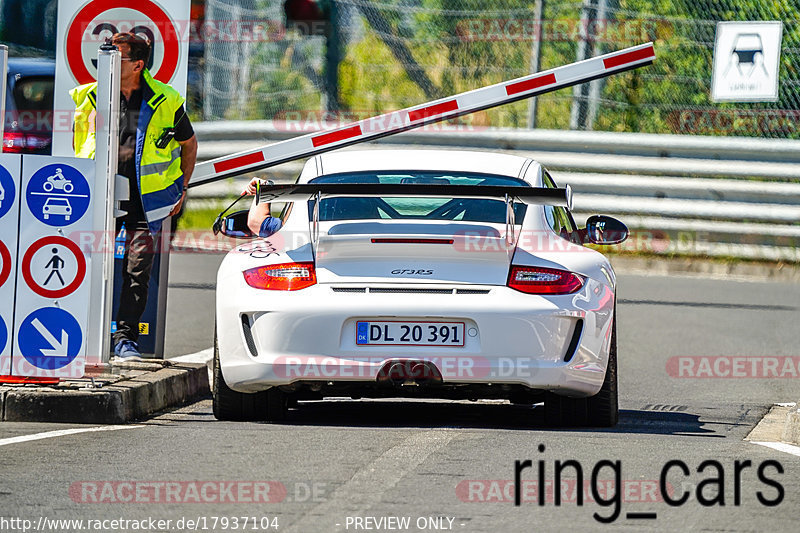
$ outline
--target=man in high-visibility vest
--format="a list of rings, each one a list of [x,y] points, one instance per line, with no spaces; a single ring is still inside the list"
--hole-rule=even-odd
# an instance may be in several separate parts
[[[161,229],[163,219],[179,212],[185,200],[187,187],[196,162],[197,142],[184,106],[184,99],[173,87],[153,79],[145,65],[150,55],[150,42],[132,33],[117,33],[110,40],[121,52],[120,85],[120,132],[118,162],[118,173],[128,178],[130,199],[120,207],[127,213],[116,221],[116,233],[125,225],[126,247],[123,261],[122,290],[116,320],[116,331],[113,336],[115,356],[127,360],[140,359],[138,344],[139,322],[145,309],[154,254],[154,237]],[[73,145],[77,157],[94,157],[95,143],[96,82],[74,88],[70,93],[76,105]]]

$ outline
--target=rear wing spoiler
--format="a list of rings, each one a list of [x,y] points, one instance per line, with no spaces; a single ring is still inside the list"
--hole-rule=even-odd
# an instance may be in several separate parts
[[[506,222],[505,241],[512,248],[516,243],[514,203],[562,206],[572,209],[572,188],[568,185],[563,188],[551,188],[516,186],[413,184],[347,183],[322,183],[263,185],[258,181],[256,187],[256,202],[301,202],[314,200],[311,224],[311,236],[314,249],[316,249],[319,241],[319,207],[321,199],[335,197],[432,197],[490,199],[505,201],[506,207]]]
[[[434,197],[491,199],[528,204],[562,206],[572,209],[572,191],[569,185],[564,188],[552,188],[513,186],[469,185],[413,184],[359,183],[322,183],[263,185],[259,183],[257,187],[256,202],[300,202],[333,197]]]

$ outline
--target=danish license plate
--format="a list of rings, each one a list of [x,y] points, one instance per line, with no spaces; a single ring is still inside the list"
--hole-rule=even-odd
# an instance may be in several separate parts
[[[465,323],[461,322],[416,322],[394,321],[358,321],[356,331],[356,345],[397,345],[420,346],[464,346]]]

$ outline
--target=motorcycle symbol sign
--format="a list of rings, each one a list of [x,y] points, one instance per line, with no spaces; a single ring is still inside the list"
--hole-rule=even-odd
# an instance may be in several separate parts
[[[65,226],[73,223],[81,218],[88,209],[90,202],[90,189],[86,179],[77,169],[65,164],[51,164],[43,167],[34,173],[27,187],[26,197],[28,206],[32,214],[39,220],[51,226]]]
[[[45,192],[50,192],[56,189],[62,190],[66,193],[71,193],[74,189],[72,182],[64,177],[61,167],[57,167],[54,175],[47,177],[45,182],[42,187]]]

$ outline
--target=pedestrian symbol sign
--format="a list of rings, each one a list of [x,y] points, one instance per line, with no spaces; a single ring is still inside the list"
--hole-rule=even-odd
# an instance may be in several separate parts
[[[48,225],[59,227],[70,225],[79,220],[86,212],[90,203],[90,190],[87,180],[78,170],[67,164],[59,163],[44,166],[34,173],[27,186],[26,197],[29,208],[34,217]]]
[[[17,343],[23,356],[29,363],[38,368],[48,370],[53,370],[65,367],[73,361],[80,351],[83,340],[83,336],[78,321],[67,311],[54,307],[39,308],[27,316],[22,323],[19,330]]]
[[[52,266],[52,268],[47,278],[44,283],[45,286],[47,286],[53,276],[53,275],[57,275],[61,285],[62,287],[66,285],[60,273],[61,267],[62,269],[65,264],[64,260],[60,258],[57,247],[53,247],[51,250],[53,255],[46,265],[45,269]]]
[[[21,267],[23,277],[28,286],[38,295],[48,298],[62,298],[72,293],[81,285],[86,273],[86,261],[82,252],[76,243],[66,237],[56,236],[48,236],[35,241],[24,254]]]

